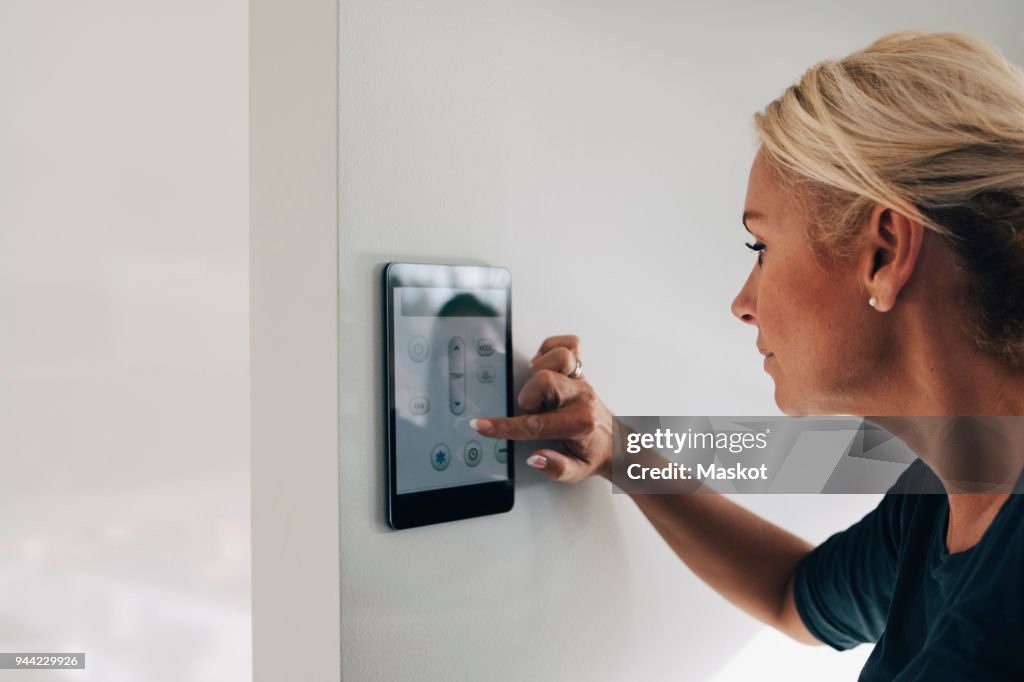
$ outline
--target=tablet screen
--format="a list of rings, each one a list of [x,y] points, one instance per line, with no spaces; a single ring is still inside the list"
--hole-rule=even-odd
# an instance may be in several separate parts
[[[508,288],[460,288],[425,286],[394,286],[392,307],[395,436],[396,490],[398,494],[508,480],[508,441],[485,438],[468,425],[472,417],[508,415],[506,355]]]

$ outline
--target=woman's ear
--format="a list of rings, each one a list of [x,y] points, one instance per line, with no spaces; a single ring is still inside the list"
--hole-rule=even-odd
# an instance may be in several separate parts
[[[894,305],[902,289],[909,280],[918,261],[925,229],[921,222],[882,205],[876,205],[870,214],[864,235],[865,244],[861,266],[866,290],[874,308],[883,312],[890,310]]]

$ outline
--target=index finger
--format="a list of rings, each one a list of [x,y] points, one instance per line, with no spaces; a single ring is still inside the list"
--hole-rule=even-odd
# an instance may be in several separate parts
[[[524,440],[571,439],[581,435],[585,427],[578,416],[565,410],[511,417],[488,417],[471,420],[470,425],[483,435],[497,439]]]
[[[557,335],[546,338],[542,344],[537,354],[539,356],[555,348],[562,347],[566,348],[574,353],[578,355],[579,349],[579,337],[575,335]]]

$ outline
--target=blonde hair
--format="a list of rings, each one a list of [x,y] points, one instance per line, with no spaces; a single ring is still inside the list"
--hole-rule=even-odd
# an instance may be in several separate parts
[[[819,62],[753,119],[761,145],[774,170],[815,209],[813,241],[822,253],[837,255],[852,249],[872,208],[878,203],[908,216],[950,239],[967,279],[967,322],[979,348],[994,353],[1014,367],[1024,367],[1024,73],[992,46],[963,34],[904,31],[885,35],[871,45],[840,60]]]

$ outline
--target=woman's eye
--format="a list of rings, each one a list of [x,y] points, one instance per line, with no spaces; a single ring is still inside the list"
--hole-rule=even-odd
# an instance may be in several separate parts
[[[759,266],[763,266],[763,261],[764,251],[767,246],[763,243],[758,241],[752,244],[750,243],[746,243],[746,246],[753,251],[757,253],[757,260]]]

